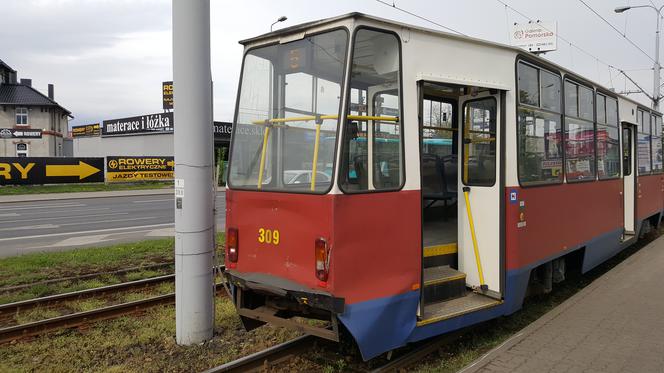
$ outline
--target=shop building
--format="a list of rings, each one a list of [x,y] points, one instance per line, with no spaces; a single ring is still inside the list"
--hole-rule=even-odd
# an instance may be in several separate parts
[[[47,96],[33,87],[31,79],[18,79],[16,71],[0,59],[0,156],[5,157],[55,157],[72,155],[67,153],[67,146],[64,142],[63,137],[67,132],[69,119],[73,118],[71,112],[56,102],[54,96],[54,84],[48,84]]]

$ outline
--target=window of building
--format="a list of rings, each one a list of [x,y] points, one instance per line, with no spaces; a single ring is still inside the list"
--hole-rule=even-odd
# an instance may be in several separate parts
[[[576,112],[572,110],[566,109],[565,126],[565,145],[566,167],[566,177],[568,182],[591,180],[595,179],[595,129],[593,121],[594,115],[593,90],[570,81],[566,81],[565,90],[566,102],[571,101],[572,96],[578,98],[577,108]]]
[[[475,185],[490,186],[495,183],[496,167],[496,101],[493,97],[468,102],[464,104],[463,119],[463,180],[466,185]]]
[[[26,126],[29,124],[28,121],[28,108],[24,107],[16,107],[15,111],[16,113],[16,125],[21,126]]]
[[[650,114],[642,110],[638,110],[639,123],[637,137],[637,165],[638,175],[646,175],[651,173],[652,168],[651,161],[652,163],[651,154],[651,141]]]
[[[520,105],[518,109],[518,171],[520,183],[525,186],[534,185],[562,183],[563,179],[562,168],[562,114],[560,108],[561,95],[560,88],[562,79],[558,75],[535,67],[524,62],[518,62],[518,85],[520,103],[530,105],[526,106]],[[545,104],[540,106],[539,90],[546,93]],[[547,87],[540,87],[540,81],[547,85]],[[537,96],[537,100],[530,99]]]
[[[342,161],[340,171],[340,188],[346,192],[359,192],[371,190],[395,190],[400,188],[404,181],[403,152],[403,126],[400,110],[400,52],[399,41],[394,34],[366,29],[360,29],[355,36],[349,95],[348,118],[345,123],[341,157]],[[372,118],[376,116],[382,118],[378,120]]]
[[[619,131],[617,121],[618,116],[617,101],[613,98],[605,96],[601,94],[597,94],[597,123],[596,130],[597,152],[597,172],[599,179],[611,179],[620,177],[620,154]]]

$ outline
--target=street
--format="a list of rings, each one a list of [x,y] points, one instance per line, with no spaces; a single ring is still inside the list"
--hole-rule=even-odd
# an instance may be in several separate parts
[[[118,243],[136,241],[153,238],[174,236],[174,205],[172,195],[156,195],[138,196],[110,197],[7,203],[0,204],[0,257],[5,257],[39,251],[52,251],[80,247],[106,246]],[[218,192],[216,200],[216,221],[218,230],[224,229],[225,221],[225,192]]]

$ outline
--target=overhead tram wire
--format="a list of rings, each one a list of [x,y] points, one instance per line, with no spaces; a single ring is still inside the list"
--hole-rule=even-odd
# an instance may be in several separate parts
[[[607,20],[601,15],[593,8],[583,0],[577,0],[581,3],[588,9],[598,17],[605,23],[608,25],[616,32],[620,35],[649,59],[654,62],[654,59],[646,52],[634,42],[626,36],[626,34],[617,29],[614,25]]]
[[[470,36],[458,31],[427,18],[414,13],[402,8],[396,6],[394,2],[391,4],[382,0],[375,0],[384,5],[398,10],[402,12],[412,16],[430,23],[457,34],[468,37]]]
[[[632,79],[624,70],[617,67],[603,60],[570,41],[557,33],[556,36],[561,40],[583,53],[601,63],[617,71],[623,75],[627,79],[631,82],[647,96],[651,99],[651,96]],[[502,0],[495,0],[531,22],[537,22],[522,12],[508,4]],[[541,24],[539,26],[548,31],[553,32]]]

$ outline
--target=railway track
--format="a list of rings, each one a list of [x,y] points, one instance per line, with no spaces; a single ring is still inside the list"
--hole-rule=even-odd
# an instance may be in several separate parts
[[[305,335],[283,343],[230,362],[210,369],[203,373],[239,372],[246,372],[257,371],[266,366],[274,365],[299,355],[313,344],[319,338],[311,335]]]
[[[149,308],[160,305],[171,304],[175,302],[175,293],[170,293],[133,301],[107,306],[92,310],[78,312],[32,322],[0,328],[0,344],[34,336],[61,329],[77,327],[88,324],[92,322],[104,320],[141,312]],[[170,274],[151,278],[106,286],[44,297],[0,305],[0,320],[14,317],[17,314],[41,307],[52,307],[66,302],[97,297],[102,297],[114,295],[133,290],[149,289],[160,284],[174,282],[175,274]],[[221,284],[217,284],[217,292],[222,288]]]
[[[88,280],[104,276],[123,275],[133,272],[148,270],[153,270],[166,269],[174,266],[174,262],[168,262],[164,263],[160,263],[142,266],[132,267],[120,270],[90,273],[78,276],[73,276],[47,280],[26,284],[2,287],[0,289],[0,293],[14,292],[39,285],[50,285],[63,282]]]

